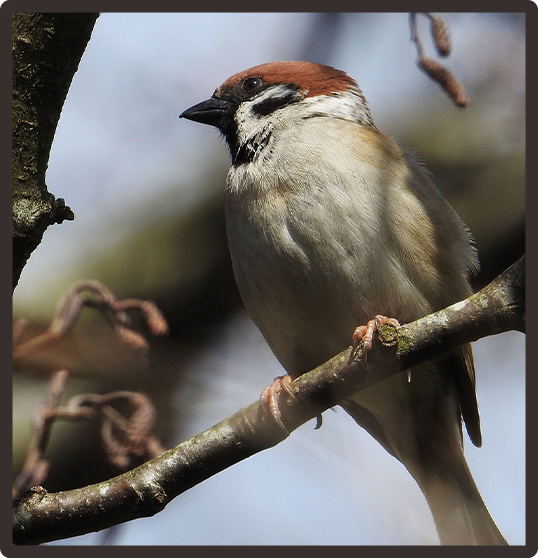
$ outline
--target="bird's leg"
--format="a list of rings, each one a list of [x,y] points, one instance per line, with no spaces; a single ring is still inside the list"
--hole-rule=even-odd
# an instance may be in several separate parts
[[[399,327],[400,323],[395,319],[380,315],[376,315],[374,319],[369,321],[366,326],[358,326],[355,330],[352,337],[352,348],[348,363],[351,363],[355,357],[358,350],[359,344],[362,340],[363,344],[363,355],[366,360],[367,354],[371,349],[373,341],[373,335],[378,327],[387,324]]]

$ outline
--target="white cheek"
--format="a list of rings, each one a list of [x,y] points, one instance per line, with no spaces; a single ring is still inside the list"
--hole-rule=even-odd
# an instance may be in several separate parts
[[[237,109],[235,116],[235,121],[237,133],[237,143],[240,146],[251,140],[260,134],[266,129],[273,126],[271,115],[265,117],[261,117],[253,113],[252,108],[253,103],[249,102],[245,102]]]

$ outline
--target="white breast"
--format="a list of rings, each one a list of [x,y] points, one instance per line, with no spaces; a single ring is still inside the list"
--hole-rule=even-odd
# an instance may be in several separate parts
[[[237,283],[247,309],[277,357],[291,375],[297,375],[320,364],[349,345],[354,328],[379,313],[395,317],[404,322],[430,312],[432,293],[440,289],[440,281],[432,261],[433,226],[423,205],[400,184],[405,184],[409,171],[396,145],[378,132],[350,122],[328,118],[314,118],[304,121],[299,128],[274,130],[269,152],[257,161],[230,169],[226,194],[226,216],[228,240]],[[421,226],[401,245],[397,228],[410,212],[418,213]],[[386,157],[381,162],[372,155],[373,141],[387,141]],[[417,282],[425,270],[429,276],[430,293]],[[413,276],[418,265],[425,269]]]

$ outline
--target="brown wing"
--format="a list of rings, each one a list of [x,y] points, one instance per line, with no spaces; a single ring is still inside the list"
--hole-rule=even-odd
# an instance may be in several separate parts
[[[458,395],[461,413],[466,426],[467,431],[472,442],[476,447],[481,447],[482,442],[480,421],[475,388],[475,370],[471,345],[469,344],[461,347],[458,351],[451,353],[450,358],[451,360],[450,365],[454,373]]]

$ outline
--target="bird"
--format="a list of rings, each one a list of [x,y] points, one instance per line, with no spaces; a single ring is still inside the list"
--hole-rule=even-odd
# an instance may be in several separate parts
[[[215,90],[211,97],[185,110],[179,117],[216,127],[224,137],[232,157],[224,195],[226,232],[236,283],[249,314],[291,380],[296,378],[348,348],[355,331],[370,336],[376,324],[374,315],[395,323],[407,323],[468,297],[472,292],[468,277],[478,269],[477,253],[469,230],[441,194],[425,164],[376,127],[367,101],[357,82],[341,70],[313,62],[289,61],[264,63],[234,74]],[[463,421],[473,445],[481,446],[481,430],[475,388],[475,370],[470,343],[357,392],[340,404],[348,414],[409,470],[426,498],[442,545],[507,545],[483,501],[467,465],[463,449]]]

